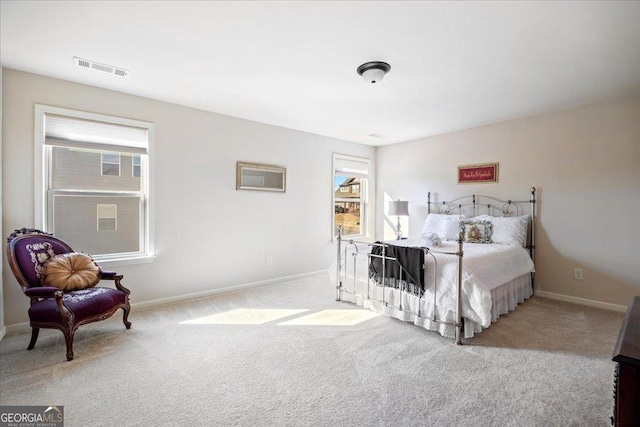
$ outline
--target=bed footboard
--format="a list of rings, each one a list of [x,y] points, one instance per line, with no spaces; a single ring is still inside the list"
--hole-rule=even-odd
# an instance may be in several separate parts
[[[451,322],[437,318],[436,302],[437,296],[437,264],[434,263],[434,284],[433,303],[434,309],[432,317],[420,312],[420,304],[417,305],[417,312],[412,311],[410,307],[403,307],[402,300],[402,293],[407,291],[402,278],[404,269],[397,258],[387,255],[388,244],[382,243],[371,243],[342,238],[342,226],[338,226],[337,238],[336,301],[341,301],[343,293],[352,293],[343,286],[343,279],[347,280],[346,271],[349,267],[348,258],[348,252],[345,247],[343,260],[343,245],[354,245],[355,251],[352,255],[353,263],[354,292],[357,273],[357,261],[358,249],[357,244],[380,247],[380,254],[368,253],[368,264],[374,258],[381,259],[382,273],[382,300],[373,299],[370,294],[371,276],[367,274],[366,295],[353,295],[362,297],[367,301],[381,304],[385,307],[391,306],[396,309],[433,322],[453,326],[455,330],[455,344],[462,345],[463,320],[462,315],[462,272],[463,242],[458,240],[458,252],[446,252],[434,251],[430,248],[421,247],[424,257],[429,255],[435,258],[434,254],[454,255],[458,257],[457,270],[455,321]],[[386,269],[387,261],[395,263],[399,266],[400,276],[398,290],[400,294],[397,305],[390,304],[385,298],[385,280],[388,276]],[[419,295],[420,300],[425,295]]]

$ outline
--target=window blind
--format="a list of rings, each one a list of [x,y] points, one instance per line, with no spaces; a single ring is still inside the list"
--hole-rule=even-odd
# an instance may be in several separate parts
[[[339,157],[336,155],[334,160],[334,164],[335,172],[341,174],[352,176],[362,177],[366,178],[368,175],[368,161],[354,159],[343,157]]]
[[[59,146],[75,148],[108,151],[115,151],[139,154],[147,154],[148,144],[148,130],[144,128],[102,122],[98,121],[75,118],[53,114],[45,114],[45,145]]]

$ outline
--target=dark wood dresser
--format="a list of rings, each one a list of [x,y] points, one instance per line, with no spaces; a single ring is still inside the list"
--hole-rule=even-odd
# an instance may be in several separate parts
[[[613,354],[613,361],[617,362],[614,383],[614,412],[611,423],[615,426],[640,426],[640,297],[636,296],[630,303],[623,322]]]

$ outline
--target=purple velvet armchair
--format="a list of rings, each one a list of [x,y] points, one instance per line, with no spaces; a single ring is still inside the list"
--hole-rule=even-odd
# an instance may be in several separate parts
[[[30,306],[28,310],[32,335],[28,350],[33,349],[37,340],[40,328],[54,328],[62,331],[66,339],[67,360],[73,360],[73,340],[76,329],[81,325],[110,318],[120,307],[124,310],[123,323],[128,330],[132,324],[127,320],[130,309],[129,295],[130,291],[120,284],[123,276],[111,271],[102,271],[100,279],[113,280],[116,288],[97,287],[73,291],[62,291],[55,287],[45,287],[41,285],[40,274],[44,264],[49,258],[60,254],[74,252],[69,245],[47,233],[38,230],[23,228],[12,233],[7,240],[7,256],[10,267],[25,295],[30,298]]]

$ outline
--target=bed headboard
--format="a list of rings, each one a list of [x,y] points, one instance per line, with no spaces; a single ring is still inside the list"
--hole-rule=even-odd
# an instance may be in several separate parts
[[[428,191],[427,200],[428,213],[453,214],[462,214],[470,218],[484,214],[495,216],[511,216],[530,215],[530,224],[527,242],[527,248],[533,261],[535,262],[535,227],[536,205],[536,188],[531,186],[529,200],[515,200],[509,199],[503,200],[490,196],[476,195],[474,194],[460,197],[446,201],[432,201],[432,193]],[[526,209],[527,204],[530,206]]]
[[[428,191],[427,202],[428,213],[453,214],[462,214],[468,217],[473,217],[484,214],[495,216],[518,216],[528,214],[535,219],[536,190],[535,187],[530,187],[530,200],[513,200],[511,199],[503,200],[490,196],[478,195],[474,194],[460,197],[446,201],[432,201],[432,194]],[[529,207],[526,207],[528,203]]]

